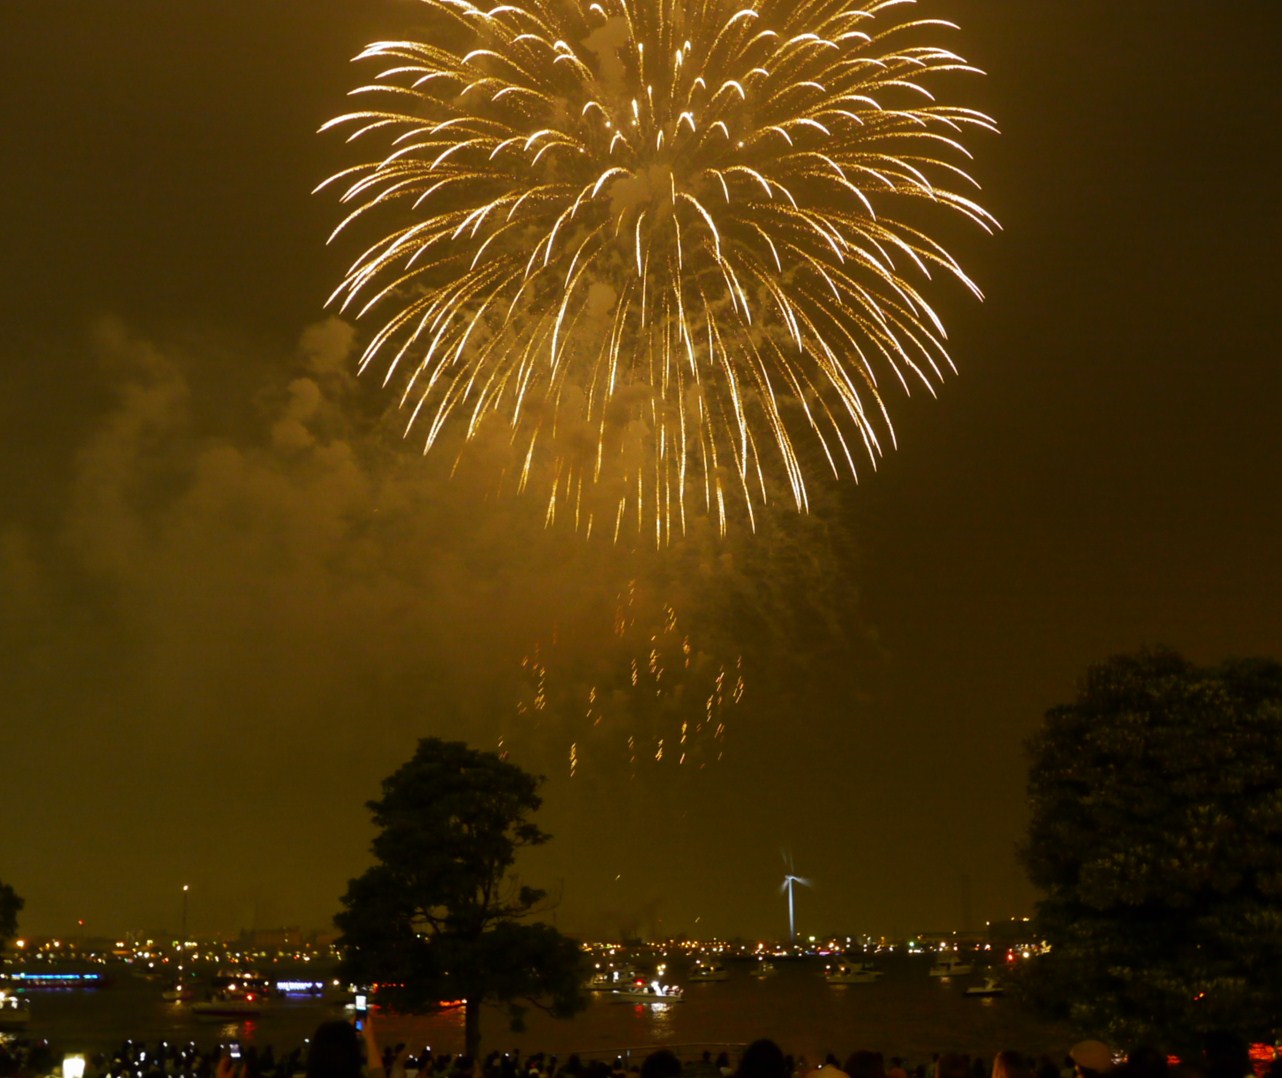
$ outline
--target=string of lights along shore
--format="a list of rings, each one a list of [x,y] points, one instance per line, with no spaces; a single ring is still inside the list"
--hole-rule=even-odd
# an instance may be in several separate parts
[[[955,216],[991,233],[997,222],[979,203],[965,138],[996,129],[990,117],[948,99],[978,72],[951,48],[958,27],[923,15],[912,0],[592,0],[476,6],[466,0],[422,0],[431,28],[425,39],[371,43],[357,58],[374,76],[352,93],[361,106],[325,124],[374,154],[321,184],[340,195],[345,212],[333,236],[363,247],[330,302],[372,326],[360,366],[382,370],[427,451],[463,454],[484,430],[498,431],[508,452],[500,481],[546,496],[547,518],[618,538],[627,530],[661,547],[703,516],[723,533],[734,524],[755,527],[763,504],[777,499],[808,509],[807,479],[815,468],[856,477],[895,444],[887,391],[932,390],[951,366],[944,327],[925,294],[941,275],[979,296],[979,288],[930,229]]]

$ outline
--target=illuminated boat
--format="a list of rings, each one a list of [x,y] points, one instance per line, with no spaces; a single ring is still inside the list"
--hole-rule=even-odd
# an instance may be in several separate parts
[[[841,962],[836,964],[825,967],[824,974],[825,979],[829,984],[840,985],[875,983],[882,978],[882,972],[865,963],[853,963]]]
[[[30,1022],[30,1016],[29,1002],[23,997],[7,993],[0,989],[0,1030],[25,1030]]]
[[[327,985],[326,980],[310,979],[279,979],[271,982],[274,994],[286,997],[300,997],[315,998],[325,996]]]
[[[196,989],[191,984],[176,984],[162,992],[162,999],[167,1002],[187,1002],[195,999],[197,995]]]
[[[206,999],[197,1001],[191,1004],[191,1013],[206,1017],[250,1017],[261,1013],[265,1007],[262,996],[254,992],[245,992],[228,988],[216,992]]]
[[[968,986],[964,991],[964,995],[971,997],[995,997],[1004,995],[1004,989],[995,977],[986,977],[982,984]]]
[[[17,970],[3,975],[3,980],[7,983],[27,989],[47,989],[92,988],[105,987],[108,982],[102,973],[97,971],[43,970],[39,971]]]
[[[688,974],[688,982],[715,982],[728,980],[730,975],[729,970],[723,965],[698,961]]]
[[[584,986],[587,991],[613,991],[620,988],[625,988],[634,983],[638,975],[637,970],[632,966],[607,967],[603,968],[598,965],[586,981]]]
[[[244,996],[251,995],[261,999],[266,999],[271,995],[273,986],[270,980],[255,971],[232,968],[233,969],[220,969],[210,981],[210,987],[214,994],[225,993]]]
[[[773,975],[777,972],[777,967],[771,962],[767,960],[760,960],[755,967],[752,974],[757,977],[765,977]]]
[[[936,959],[929,971],[929,975],[933,977],[946,977],[967,975],[973,973],[973,965],[954,955],[941,954]]]
[[[684,1002],[683,990],[678,986],[664,985],[655,980],[649,983],[639,982],[628,987],[616,989],[612,993],[614,1002],[621,1003],[657,1004],[662,1005]]]

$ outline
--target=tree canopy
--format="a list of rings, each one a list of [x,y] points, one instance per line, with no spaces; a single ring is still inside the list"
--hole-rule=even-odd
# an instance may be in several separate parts
[[[528,818],[542,805],[537,791],[542,780],[494,754],[473,750],[463,743],[421,739],[413,758],[382,782],[382,798],[367,803],[378,831],[371,847],[377,863],[349,884],[336,920],[345,954],[342,972],[354,982],[380,985],[380,996],[403,1010],[421,1011],[435,1008],[442,1001],[464,1000],[466,1052],[475,1058],[480,1044],[480,1008],[483,1003],[504,1004],[517,1025],[525,1002],[566,1018],[582,1007],[579,945],[549,925],[525,921],[545,901],[545,892],[522,885],[510,872],[521,849],[545,843],[550,837]]]
[[[0,950],[4,947],[8,940],[17,933],[17,916],[24,906],[24,901],[14,890],[10,885],[0,882]]]
[[[1192,1046],[1211,1029],[1231,1029],[1245,1035],[1273,1034],[1282,1018],[1282,664],[1255,658],[1203,669],[1164,649],[1112,658],[1089,669],[1073,702],[1047,711],[1043,728],[1030,740],[1030,825],[1022,856],[1031,880],[1045,894],[1035,920],[1052,950],[1030,966],[1028,984],[1032,998],[1071,1017],[1083,1029],[1131,1043],[1148,1040],[1176,1050]]]

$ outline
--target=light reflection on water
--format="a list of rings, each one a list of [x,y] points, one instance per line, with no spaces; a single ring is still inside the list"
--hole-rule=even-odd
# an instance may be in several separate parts
[[[533,1007],[525,1013],[526,1030],[512,1033],[501,1009],[485,1008],[481,1020],[483,1050],[610,1056],[626,1047],[640,1050],[660,1044],[706,1047],[745,1044],[763,1035],[773,1038],[787,1051],[816,1060],[831,1052],[841,1059],[855,1049],[871,1049],[925,1063],[934,1051],[959,1050],[988,1055],[1005,1048],[1062,1056],[1070,1041],[1067,1032],[1038,1021],[1011,998],[965,998],[963,989],[980,978],[927,978],[925,964],[902,959],[898,965],[885,964],[886,976],[876,984],[831,986],[821,977],[822,964],[781,963],[777,975],[756,979],[748,966],[733,966],[729,981],[688,986],[684,1003],[665,1006],[616,1004],[604,993],[592,994],[586,1010],[571,1021],[556,1021]],[[195,1042],[204,1049],[232,1040],[262,1048],[271,1044],[278,1055],[303,1044],[321,1021],[343,1016],[340,1008],[315,999],[273,1000],[262,1014],[247,1022],[200,1023],[189,1010],[161,1001],[154,985],[122,977],[114,987],[91,992],[32,994],[33,1018],[29,1036],[48,1038],[57,1050],[94,1052],[113,1049],[127,1037],[142,1041]],[[437,1053],[458,1053],[463,1043],[464,1014],[459,1008],[430,1016],[402,1016],[375,1011],[373,1023],[383,1044],[407,1043],[414,1052],[428,1045]]]
[[[639,1012],[649,1012],[639,1015],[643,1020],[648,1018],[648,1026],[649,1040],[645,1043],[668,1043],[674,1039],[676,1027],[675,1020],[675,1012],[680,1004],[652,1004],[639,1006],[635,1009]]]

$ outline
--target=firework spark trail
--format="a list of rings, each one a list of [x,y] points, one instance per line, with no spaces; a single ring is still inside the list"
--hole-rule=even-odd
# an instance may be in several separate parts
[[[519,486],[549,475],[547,518],[568,512],[584,530],[636,527],[661,545],[686,529],[689,512],[711,513],[722,532],[736,502],[752,521],[778,471],[800,510],[808,505],[799,440],[811,439],[834,473],[856,473],[859,458],[875,462],[893,433],[880,384],[887,378],[931,388],[949,366],[944,328],[918,287],[939,270],[980,292],[945,248],[903,217],[906,206],[921,202],[991,230],[996,222],[971,196],[962,134],[995,128],[987,115],[935,100],[939,76],[976,72],[960,56],[922,40],[956,28],[939,20],[895,18],[914,0],[534,0],[482,9],[465,0],[422,0],[441,23],[431,41],[376,42],[356,59],[382,65],[374,81],[354,92],[375,104],[329,121],[356,142],[378,142],[381,156],[331,176],[351,209],[334,234],[368,218],[394,225],[358,257],[332,298],[345,311],[381,319],[361,360],[405,380],[402,400],[429,450],[450,426],[471,438],[488,419],[504,421],[521,462]]]
[[[569,775],[574,776],[583,764],[616,756],[621,747],[631,768],[645,761],[702,767],[721,760],[730,718],[747,691],[741,655],[726,661],[696,646],[690,634],[680,626],[675,608],[665,602],[657,614],[638,592],[637,581],[630,581],[616,598],[611,636],[602,659],[588,667],[569,656],[554,635],[521,659],[522,691],[515,710],[520,726],[561,734],[568,742]]]

